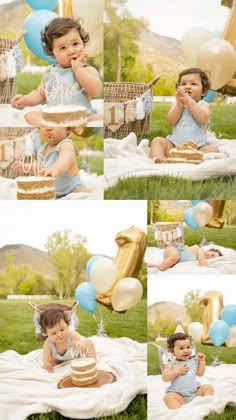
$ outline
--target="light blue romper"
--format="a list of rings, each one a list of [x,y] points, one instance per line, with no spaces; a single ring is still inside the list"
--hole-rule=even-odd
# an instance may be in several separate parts
[[[76,188],[85,187],[85,184],[81,180],[79,173],[75,176],[70,176],[67,172],[55,178],[55,182],[56,196],[59,198],[68,194]],[[67,138],[62,140],[57,144],[56,148],[45,156],[44,157],[43,152],[49,143],[45,143],[40,146],[37,154],[37,158],[40,164],[41,163],[43,167],[48,167],[54,164],[58,158],[59,153],[60,145],[65,142],[70,142],[73,146],[73,142]]]
[[[182,244],[174,242],[170,244],[169,247],[174,247],[178,250],[179,254],[179,260],[178,262],[197,261],[198,259],[197,255],[190,252],[188,252],[187,247]],[[166,258],[165,256],[164,254],[164,258]]]
[[[198,357],[197,355],[187,360],[171,360],[172,365],[174,369],[178,365],[188,365],[188,370],[187,374],[180,375],[175,378],[171,383],[171,385],[167,388],[166,392],[174,392],[179,394],[183,396],[186,402],[187,403],[191,401],[195,398],[195,394],[200,385],[200,384],[196,379],[196,374],[198,363]]]
[[[47,69],[44,76],[45,84],[45,93],[47,101],[48,106],[61,105],[79,105],[83,106],[87,108],[87,115],[90,115],[96,113],[92,108],[91,102],[87,98],[86,94],[83,88],[81,88],[77,79],[76,78],[74,73],[71,68],[65,68],[58,67],[54,65],[50,65]]]
[[[55,345],[53,341],[49,338],[48,337],[50,347],[52,351],[52,357],[53,359],[61,362],[68,361],[72,359],[70,348],[71,343],[72,345],[72,340],[69,336],[67,339],[67,344],[68,342],[69,347],[66,352],[62,355],[61,355],[57,353]]]
[[[185,107],[179,121],[173,126],[172,134],[167,136],[167,137],[175,146],[183,143],[188,140],[192,140],[200,147],[210,144],[207,139],[207,134],[203,132],[202,128],[202,124],[194,118],[189,109]],[[204,102],[201,99],[198,103]]]

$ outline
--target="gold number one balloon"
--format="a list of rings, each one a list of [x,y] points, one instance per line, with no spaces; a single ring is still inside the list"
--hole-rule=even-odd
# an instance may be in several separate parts
[[[199,303],[204,305],[204,321],[203,319],[204,330],[203,335],[201,339],[202,344],[212,344],[208,331],[210,326],[212,322],[220,319],[221,312],[223,308],[223,296],[221,292],[219,291],[207,291],[201,298],[199,302]]]

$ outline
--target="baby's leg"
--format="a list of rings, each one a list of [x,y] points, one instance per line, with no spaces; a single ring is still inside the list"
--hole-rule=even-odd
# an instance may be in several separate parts
[[[92,192],[92,190],[88,188],[84,187],[77,187],[79,188],[75,188],[72,192],[88,192],[88,193]]]
[[[150,152],[150,158],[156,163],[160,163],[165,160],[165,157],[168,157],[170,151],[174,146],[168,139],[161,137],[156,137],[151,141]]]
[[[169,409],[177,409],[181,407],[185,402],[184,398],[180,394],[173,392],[169,392],[165,395],[164,400],[164,401],[166,405]]]
[[[209,384],[204,384],[206,385],[202,385],[197,389],[196,396],[203,396],[214,395],[214,390],[213,386]]]
[[[101,114],[92,114],[91,116],[90,114],[87,118],[87,120],[88,122],[93,121],[102,121],[103,119],[103,115]]]
[[[176,264],[179,260],[180,257],[179,254],[178,250],[176,248],[169,246],[171,247],[166,248],[164,252],[164,261],[159,265],[157,267],[160,271],[164,271],[170,268]]]
[[[41,126],[41,122],[42,118],[41,113],[40,111],[33,111],[25,114],[24,117],[27,123],[31,125],[36,127],[40,127]]]
[[[203,146],[198,149],[198,150],[206,153],[213,152],[219,152],[218,148],[216,146],[206,145],[207,146]]]

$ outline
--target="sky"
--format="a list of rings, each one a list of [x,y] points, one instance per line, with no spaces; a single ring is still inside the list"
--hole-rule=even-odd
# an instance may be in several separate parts
[[[157,34],[172,37],[181,40],[184,33],[194,27],[203,27],[213,31],[218,30],[222,31],[224,27],[230,10],[226,7],[221,6],[221,0],[145,0],[127,0],[127,7],[131,14],[137,18],[144,17],[149,23],[149,29]]]
[[[149,306],[156,302],[167,301],[182,304],[183,300],[185,294],[192,290],[200,289],[203,295],[205,292],[213,290],[222,292],[223,296],[223,302],[224,306],[230,304],[235,304],[235,275],[226,275],[222,274],[216,275],[196,275],[192,274],[191,277],[188,275],[178,275],[164,275],[160,276],[154,275],[149,276],[148,281],[148,306]]]
[[[115,241],[115,236],[119,232],[134,226],[142,230],[146,231],[146,200],[107,201],[99,200],[93,201],[71,200],[58,202],[58,200],[46,201],[25,201],[23,200],[14,202],[10,201],[0,201],[0,247],[9,244],[25,244],[46,251],[44,245],[47,241],[48,236],[59,230],[69,229],[73,232],[86,237],[89,252],[96,255],[103,254],[111,257],[115,257],[118,250],[118,246]]]

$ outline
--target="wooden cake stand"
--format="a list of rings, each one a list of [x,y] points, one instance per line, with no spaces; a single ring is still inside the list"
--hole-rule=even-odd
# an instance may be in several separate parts
[[[97,381],[92,384],[83,386],[82,388],[97,388],[101,387],[106,384],[109,384],[115,381],[116,381],[116,377],[110,372],[102,371],[103,370],[98,370],[97,373]],[[58,384],[58,388],[60,388],[60,389],[73,387],[80,388],[81,386],[79,387],[73,384],[71,376],[68,376],[60,381]]]

